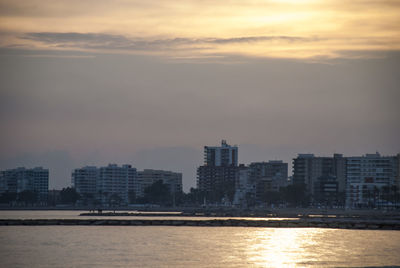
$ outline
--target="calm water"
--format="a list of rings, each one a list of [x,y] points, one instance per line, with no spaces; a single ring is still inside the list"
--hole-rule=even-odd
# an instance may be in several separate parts
[[[314,228],[258,228],[236,227],[190,227],[156,226],[0,226],[0,267],[151,267],[257,267],[312,266],[316,267],[383,266],[400,265],[400,231],[346,230]]]

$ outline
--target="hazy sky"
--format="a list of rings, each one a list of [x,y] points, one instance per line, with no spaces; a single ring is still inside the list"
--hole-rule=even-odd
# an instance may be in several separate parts
[[[244,163],[281,159],[288,162],[299,153],[359,155],[377,151],[390,156],[400,151],[400,1],[368,0],[342,1],[325,0],[297,1],[216,1],[200,0],[112,1],[0,0],[0,168],[43,165],[51,170],[50,187],[60,188],[69,185],[71,169],[87,165],[103,165],[111,162],[120,164],[129,163],[138,168],[158,168],[184,172],[184,189],[195,186],[195,170],[202,162],[202,146],[219,144],[222,138],[239,145],[239,160]]]

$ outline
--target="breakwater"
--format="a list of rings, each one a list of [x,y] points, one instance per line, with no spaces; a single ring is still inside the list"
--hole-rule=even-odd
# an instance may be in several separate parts
[[[128,219],[124,220],[110,219],[0,219],[0,226],[12,225],[17,226],[38,226],[61,225],[94,226],[191,226],[226,227],[262,227],[285,228],[325,228],[348,229],[390,230],[400,230],[400,221],[357,220],[345,219],[311,219],[289,220],[255,220],[235,219],[201,220],[166,220],[161,219],[151,220],[135,220]]]

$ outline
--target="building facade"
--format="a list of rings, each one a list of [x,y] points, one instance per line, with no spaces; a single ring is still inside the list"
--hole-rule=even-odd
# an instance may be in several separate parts
[[[135,181],[137,177],[137,173],[136,168],[134,168],[130,165],[123,165],[120,167],[115,164],[110,164],[105,167],[101,167],[99,170],[99,178],[97,181],[97,188],[101,190],[101,197],[102,203],[111,203],[115,202],[122,201],[122,204],[129,204],[129,192],[134,191]]]
[[[197,188],[201,191],[206,193],[207,202],[216,203],[228,203],[233,201],[235,190],[236,177],[239,170],[245,166],[238,166],[238,147],[228,145],[225,140],[222,139],[221,146],[204,146],[204,164],[197,169]]]
[[[342,198],[339,194],[339,188],[338,186],[339,184],[336,178],[337,177],[329,176],[320,176],[314,184],[314,200],[316,204],[327,206],[333,206],[344,205],[341,202]]]
[[[1,186],[0,193],[8,192],[13,193],[20,193],[24,191],[31,191],[35,193],[39,202],[47,202],[48,193],[49,177],[49,170],[44,168],[40,167],[29,169],[23,167],[1,171]]]
[[[82,168],[76,169],[72,172],[72,185],[79,194],[81,198],[80,202],[86,203],[96,198],[97,192],[97,182],[99,175],[99,171],[97,167],[93,166],[87,166]]]
[[[279,187],[283,187],[287,186],[288,182],[288,164],[283,162],[284,161],[276,160],[275,161],[261,162],[254,162],[249,165],[251,175],[255,180],[268,179],[272,180],[276,185],[278,191]]]
[[[254,205],[254,202],[256,194],[256,182],[252,176],[251,178],[251,170],[247,167],[248,168],[243,168],[238,171],[236,176],[235,189],[235,193],[233,201],[233,205],[243,207],[243,208]]]
[[[204,165],[207,166],[238,166],[238,147],[236,146],[231,146],[227,144],[225,140],[222,140],[221,145],[222,146],[205,146],[204,149]]]
[[[178,173],[170,171],[159,170],[147,169],[138,172],[138,178],[137,187],[135,187],[136,191],[136,197],[143,197],[145,193],[145,189],[150,186],[154,183],[160,180],[167,185],[169,189],[171,194],[174,195],[182,192],[182,173]]]
[[[94,199],[98,203],[104,205],[124,205],[129,204],[129,192],[135,192],[137,185],[137,173],[136,168],[134,168],[130,165],[125,165],[119,166],[115,164],[110,164],[107,166],[98,168],[96,167],[84,167],[79,169],[75,169],[72,174],[72,180],[73,186],[83,199]]]
[[[286,187],[288,184],[288,164],[281,161],[269,161],[267,162],[253,162],[248,166],[239,170],[236,177],[234,205],[239,205],[243,207],[252,206],[258,204],[262,204],[266,196],[272,192],[278,192],[281,187]]]
[[[396,185],[398,182],[398,156],[382,156],[378,153],[373,154],[366,154],[365,156],[351,157],[347,157],[347,167],[346,171],[347,177],[346,200],[346,206],[350,208],[369,206],[375,206],[377,203],[382,202],[382,191],[384,187],[389,188]]]
[[[89,166],[77,169],[72,172],[72,183],[76,190],[81,196],[80,203],[84,203],[88,204],[94,202],[105,206],[114,204],[121,205],[125,205],[133,202],[137,198],[144,197],[144,192],[147,187],[160,180],[168,186],[172,195],[182,192],[182,173],[160,170],[146,169],[142,171],[138,171],[130,165],[125,165],[119,166],[115,164],[110,164],[107,166],[98,168],[93,166]]]
[[[346,189],[346,158],[339,154],[334,154],[333,157],[317,157],[312,154],[299,154],[297,158],[293,159],[293,184],[304,184],[306,187],[307,193],[311,195],[312,199],[315,195],[315,189],[319,189],[316,185],[320,178],[333,177],[337,183],[338,187],[338,193],[344,193]]]

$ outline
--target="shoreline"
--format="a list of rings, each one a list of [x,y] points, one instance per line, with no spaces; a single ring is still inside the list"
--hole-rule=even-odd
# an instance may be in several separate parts
[[[156,220],[106,219],[0,219],[0,226],[53,226],[57,225],[64,226],[177,226],[210,227],[255,227],[278,228],[320,228],[343,229],[376,230],[400,230],[400,220],[371,220],[327,218],[303,219],[297,220],[256,220],[234,219],[195,220],[170,220],[162,219]]]
[[[109,213],[130,213],[135,214],[139,213],[144,215],[153,213],[158,216],[162,215],[160,214],[171,215],[173,212],[175,216],[203,216],[242,217],[297,217],[314,215],[327,216],[333,215],[343,217],[395,217],[400,219],[400,210],[366,209],[321,208],[266,208],[244,209],[224,207],[144,207],[140,206],[136,207],[132,206],[128,207],[100,207],[74,206],[52,207],[18,207],[0,206],[0,211],[24,211],[87,211],[88,215],[92,211],[96,211],[103,210],[102,214]]]

